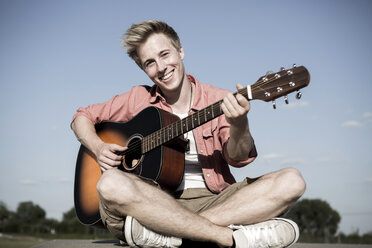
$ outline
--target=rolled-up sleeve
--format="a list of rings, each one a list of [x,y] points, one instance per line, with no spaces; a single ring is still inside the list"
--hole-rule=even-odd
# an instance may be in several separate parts
[[[247,159],[245,160],[233,160],[229,155],[227,149],[227,145],[229,141],[230,137],[230,124],[228,124],[224,116],[222,116],[219,120],[219,128],[220,126],[219,134],[219,138],[221,142],[222,146],[222,150],[223,156],[227,163],[232,166],[235,167],[242,167],[254,161],[257,156],[257,151],[255,145],[253,145],[253,147],[250,152]]]
[[[72,122],[77,118],[75,117],[82,116],[80,115],[87,117],[94,124],[102,122],[104,120],[110,120],[110,117],[112,110],[113,103],[118,96],[114,96],[113,98],[108,101],[104,103],[93,104],[88,106],[89,107],[79,107],[77,111],[73,117]]]

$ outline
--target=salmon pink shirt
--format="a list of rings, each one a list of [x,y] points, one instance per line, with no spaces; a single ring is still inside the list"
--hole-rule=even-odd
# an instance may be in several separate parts
[[[198,155],[207,187],[214,193],[218,193],[231,184],[236,182],[229,169],[229,165],[236,167],[242,167],[253,161],[257,155],[255,146],[250,153],[248,159],[243,161],[235,161],[230,158],[226,146],[230,136],[229,132],[230,126],[223,115],[222,115],[194,129],[193,132],[195,138]],[[145,86],[135,86],[129,92],[116,96],[104,103],[94,104],[84,108],[80,107],[74,116],[73,120],[80,115],[84,115],[95,124],[105,121],[125,122],[131,119],[146,107],[151,106],[157,107],[172,113],[171,107],[166,101],[162,95],[158,86],[154,85],[153,87]],[[194,99],[192,107],[189,112],[189,114],[202,109],[224,98],[230,92],[220,88],[205,84],[200,83],[196,78],[187,73],[188,80],[195,85]]]

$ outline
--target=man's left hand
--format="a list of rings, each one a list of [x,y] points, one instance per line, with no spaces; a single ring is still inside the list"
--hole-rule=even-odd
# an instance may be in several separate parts
[[[250,108],[250,104],[248,100],[242,95],[238,93],[235,97],[232,93],[230,93],[223,99],[223,103],[221,104],[221,108],[225,115],[227,122],[233,126],[238,127],[244,127],[247,123],[247,113],[249,112]],[[243,88],[244,87],[237,83],[236,87],[238,90]]]

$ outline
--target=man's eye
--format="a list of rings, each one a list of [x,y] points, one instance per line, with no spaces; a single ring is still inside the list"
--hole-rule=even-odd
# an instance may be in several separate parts
[[[149,67],[152,63],[153,65],[153,61],[151,61],[146,63],[145,62],[145,67]]]

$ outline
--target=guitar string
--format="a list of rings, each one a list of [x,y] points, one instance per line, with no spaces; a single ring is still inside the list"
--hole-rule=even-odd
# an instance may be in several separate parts
[[[123,155],[125,156],[133,153],[138,152],[138,150],[142,144],[144,139],[148,139],[152,140],[152,144],[149,143],[150,146],[157,142],[149,137],[151,136],[164,137],[166,140],[166,134],[172,133],[171,138],[173,135],[174,125],[178,129],[178,125],[182,130],[182,121],[185,121],[189,123],[193,121],[193,117],[197,116],[200,121],[200,117],[203,117],[202,111],[208,108],[208,107],[212,107],[212,111],[216,111],[216,112],[220,111],[220,105],[223,101],[221,100],[193,114],[188,116],[183,119],[164,127],[159,130],[152,133],[145,137],[141,140],[136,141],[125,151]],[[283,76],[279,76],[281,77],[276,79],[274,75],[273,78],[269,79],[265,76],[252,85],[252,90],[258,89],[277,80],[282,79]],[[234,95],[238,93],[242,94],[243,96],[247,97],[246,87],[237,91]],[[169,140],[164,141],[157,145],[156,143],[154,147],[153,146],[150,150],[155,148],[169,141]],[[283,87],[289,83],[283,83],[276,86],[278,87]],[[291,76],[298,73],[293,73]],[[199,126],[198,124],[194,126]],[[162,138],[158,138],[158,140],[160,139]],[[266,78],[267,80],[263,79]]]
[[[149,137],[150,136],[154,135],[160,137],[158,136],[164,137],[164,139],[166,139],[166,135],[169,131],[173,132],[171,136],[173,136],[174,125],[177,129],[177,126],[181,127],[182,124],[180,122],[186,120],[184,119],[189,119],[186,121],[191,121],[192,124],[192,121],[193,117],[197,116],[197,118],[203,117],[202,110],[197,112],[196,113],[176,122],[169,125],[145,137],[146,138],[151,140]],[[131,147],[126,150],[124,156],[127,155],[131,154],[135,152],[138,152],[139,147],[143,144],[142,140],[136,141],[131,146]],[[278,79],[276,78],[272,78],[274,79],[263,80],[263,79],[258,81],[253,85],[252,86],[252,90],[253,90],[257,89],[274,81]],[[212,107],[212,111],[216,111],[216,112],[220,111],[220,105],[222,101],[221,100],[209,106],[210,107]],[[235,95],[239,93],[247,97],[247,92],[246,94],[245,88],[244,88],[233,94]],[[159,144],[155,144],[155,146],[150,149],[150,150],[155,148],[169,141],[169,140],[164,141]],[[279,87],[284,86],[288,84],[286,83],[276,86]],[[152,143],[156,141],[152,140],[153,141]],[[179,125],[177,124],[180,123]],[[195,125],[198,126],[200,125]]]
[[[175,127],[177,130],[179,126],[181,129],[182,123],[180,123],[186,119],[186,122],[191,123],[192,123],[194,118],[196,118],[200,119],[200,118],[205,116],[205,111],[208,107],[198,112],[196,112],[196,113],[176,122],[169,125],[145,137],[147,139],[148,139],[153,142],[148,144],[152,147],[150,148],[153,149],[164,143],[168,142],[167,138],[167,134],[171,134],[171,138],[173,135]],[[143,144],[143,138],[142,140],[136,141],[126,150],[124,155],[128,155],[138,151],[139,147]],[[210,107],[211,107],[213,112],[217,113],[222,110],[220,110],[220,105],[222,101],[221,100],[209,106]],[[261,85],[259,81],[256,85],[252,86],[253,90],[257,89],[264,85],[274,81],[274,80],[269,81],[271,82],[263,82]],[[158,138],[158,140],[163,138],[164,137],[164,141],[160,140],[160,144],[156,144],[155,145],[153,144],[157,142],[152,138],[151,140],[150,136],[161,137],[162,137],[162,138]],[[246,97],[247,97],[247,94],[244,88],[241,90],[237,90],[239,91],[234,94],[240,93]],[[279,87],[287,85],[287,83],[283,84],[277,86]],[[198,123],[195,127],[200,125]],[[191,127],[185,127],[188,129]],[[203,111],[204,110],[204,114],[202,113]],[[215,116],[216,117],[220,115]]]

